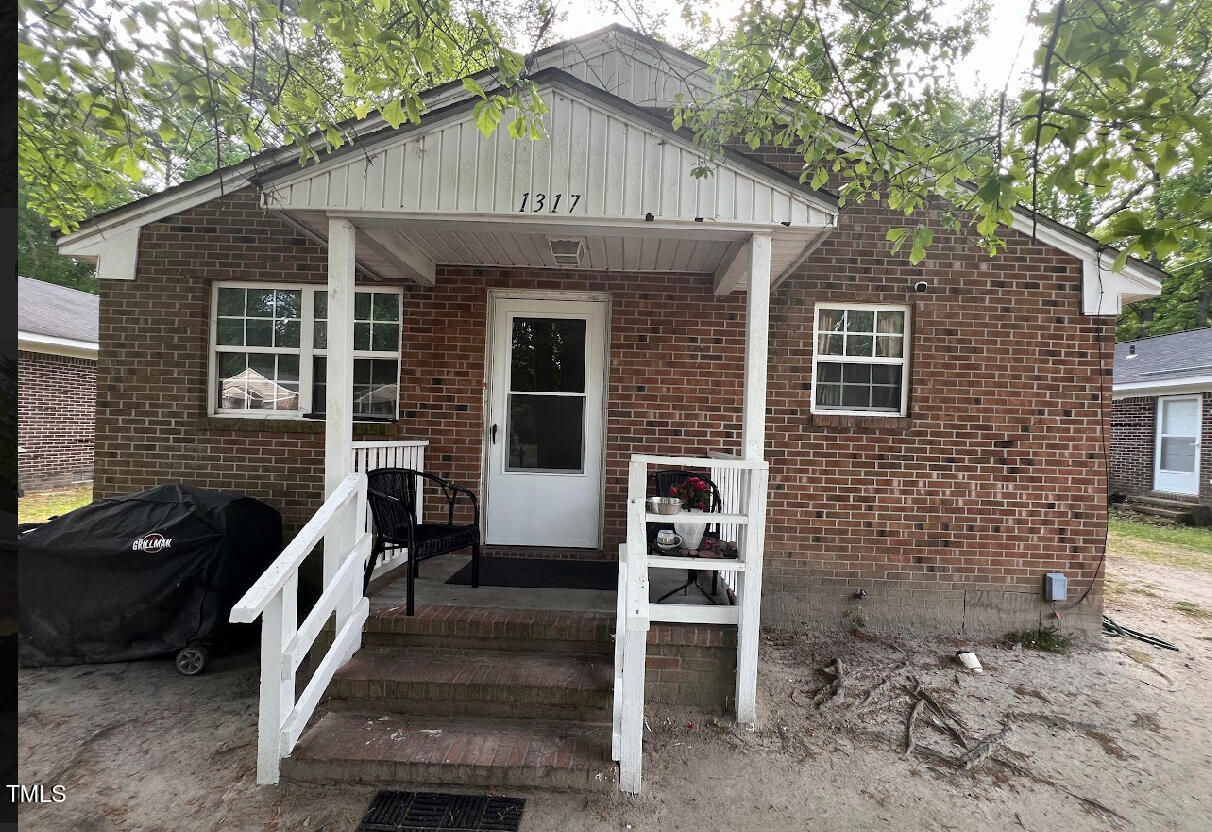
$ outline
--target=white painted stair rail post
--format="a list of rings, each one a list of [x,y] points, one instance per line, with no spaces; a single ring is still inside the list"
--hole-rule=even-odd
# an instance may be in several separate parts
[[[616,696],[622,695],[619,705],[619,764],[620,790],[637,795],[641,790],[642,748],[644,720],[646,646],[648,631],[650,627],[647,547],[645,530],[646,486],[646,463],[633,459],[629,465],[627,553],[625,563],[619,566],[625,573],[625,630],[616,634],[616,639],[623,638],[621,691],[616,688]]]
[[[366,503],[366,476],[357,472],[346,477],[268,569],[233,608],[229,619],[234,623],[251,623],[262,617],[260,701],[259,705],[257,771],[257,783],[272,784],[279,781],[280,759],[290,754],[335,671],[359,649],[370,602],[363,595],[364,566],[371,550],[372,536],[366,532],[346,535],[344,530],[357,529]],[[297,615],[298,569],[322,539],[338,566],[331,580],[326,580],[322,594],[301,624]],[[336,636],[301,695],[295,698],[295,675],[332,613],[337,612]]]

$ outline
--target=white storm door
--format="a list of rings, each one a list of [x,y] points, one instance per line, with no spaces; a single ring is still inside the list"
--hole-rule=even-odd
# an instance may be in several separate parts
[[[601,539],[605,324],[605,303],[594,301],[566,301],[496,298],[493,311],[492,350],[487,441],[486,542],[493,544],[598,548]]]
[[[1199,495],[1199,464],[1201,433],[1201,395],[1189,396],[1166,396],[1158,398],[1155,456],[1154,487],[1156,491],[1180,494]]]

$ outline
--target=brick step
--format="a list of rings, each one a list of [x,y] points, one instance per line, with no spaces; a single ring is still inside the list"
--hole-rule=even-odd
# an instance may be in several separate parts
[[[1128,503],[1140,505],[1149,505],[1167,508],[1178,508],[1188,510],[1198,504],[1197,498],[1191,497],[1184,497],[1180,495],[1170,496],[1146,495],[1136,495],[1128,498]]]
[[[462,606],[422,606],[413,617],[406,616],[402,607],[373,605],[364,628],[366,646],[438,646],[465,649],[514,650],[521,652],[592,654],[613,654],[614,613],[537,610],[518,610]]]
[[[1158,505],[1148,504],[1136,504],[1131,507],[1137,513],[1183,523],[1184,518],[1188,516],[1190,510],[1173,508]]]
[[[612,708],[613,656],[531,653],[507,651],[377,647],[363,648],[336,673],[328,689],[329,709],[388,713],[486,717],[564,719],[609,722]]]
[[[398,787],[433,786],[471,786],[485,788],[534,788],[575,790],[614,790],[617,770],[610,758],[610,727],[534,720],[481,720],[428,717],[383,716],[375,713],[329,712],[307,731],[292,754],[282,761],[282,777],[300,782],[389,784]]]

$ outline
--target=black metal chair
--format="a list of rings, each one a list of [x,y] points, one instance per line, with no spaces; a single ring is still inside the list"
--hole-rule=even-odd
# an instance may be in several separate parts
[[[470,547],[472,551],[472,588],[478,588],[481,550],[479,502],[475,495],[469,490],[433,475],[412,469],[396,468],[383,468],[369,471],[367,497],[375,527],[373,548],[365,570],[365,583],[368,587],[374,569],[387,549],[407,548],[406,615],[414,615],[414,585],[420,561]],[[447,504],[446,523],[416,523],[418,487],[422,480],[433,483],[442,492]],[[472,524],[456,524],[454,518],[456,500],[462,494],[469,499],[475,515]]]
[[[688,470],[668,469],[650,472],[648,476],[648,488],[650,496],[669,496],[672,490],[692,477],[700,479],[706,484],[709,496],[706,502],[709,512],[722,512],[722,498],[719,488],[708,476]],[[680,591],[685,593],[690,586],[695,586],[713,603],[718,603],[714,597],[718,587],[718,571],[713,571],[711,593],[706,592],[697,584],[697,574],[699,570],[688,570],[686,582],[663,595],[655,603],[660,603]],[[649,552],[657,555],[666,554],[656,545],[656,537],[660,530],[670,525],[666,523],[651,522],[646,525],[646,530]],[[719,522],[708,525],[704,533],[704,539],[713,538],[718,541],[721,528]]]

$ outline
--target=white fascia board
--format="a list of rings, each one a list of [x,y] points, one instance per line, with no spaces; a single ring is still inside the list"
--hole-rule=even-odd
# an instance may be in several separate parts
[[[18,349],[26,351],[91,359],[96,359],[99,345],[95,342],[89,342],[46,335],[24,331],[18,331]]]
[[[1082,314],[1089,316],[1118,315],[1122,310],[1124,304],[1159,295],[1162,287],[1161,281],[1149,274],[1130,261],[1118,273],[1111,268],[1119,252],[1111,248],[1103,248],[1076,240],[1048,225],[1033,222],[1029,212],[1015,208],[1012,228],[1041,242],[1077,258],[1082,262]]]
[[[1113,400],[1139,396],[1164,395],[1191,393],[1212,392],[1212,374],[1208,375],[1190,376],[1165,380],[1154,380],[1129,383],[1113,384],[1112,389]]]

